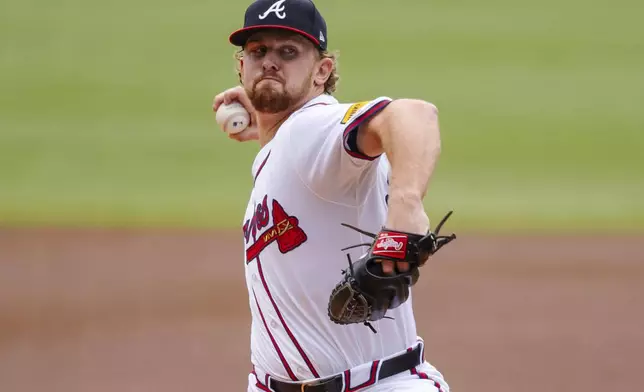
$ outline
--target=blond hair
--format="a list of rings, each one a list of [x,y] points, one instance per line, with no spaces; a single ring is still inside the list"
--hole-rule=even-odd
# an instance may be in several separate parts
[[[318,50],[320,60],[330,58],[333,62],[333,67],[329,77],[324,85],[324,93],[331,95],[336,91],[339,81],[340,77],[338,71],[338,53],[333,53],[326,51]],[[243,58],[243,49],[235,52],[234,57],[237,61],[235,70],[238,76],[240,84],[243,84],[242,81],[240,63]]]

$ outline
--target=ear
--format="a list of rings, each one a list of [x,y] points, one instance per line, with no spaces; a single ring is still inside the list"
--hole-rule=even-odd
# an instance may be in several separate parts
[[[243,58],[238,60],[239,61],[239,65],[237,69],[237,72],[240,85],[244,86],[243,85],[243,80],[242,76],[244,68],[244,63]]]
[[[329,78],[332,72],[334,67],[334,63],[332,59],[328,58],[323,58],[318,62],[316,71],[314,75],[314,84],[317,86],[323,86]]]

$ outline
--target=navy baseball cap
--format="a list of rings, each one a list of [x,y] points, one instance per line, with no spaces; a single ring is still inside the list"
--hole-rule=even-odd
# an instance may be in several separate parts
[[[244,26],[231,34],[229,40],[233,45],[243,47],[250,36],[261,29],[278,29],[295,32],[309,39],[317,47],[322,50],[326,50],[328,41],[326,22],[311,0],[257,0],[248,7],[245,13]]]

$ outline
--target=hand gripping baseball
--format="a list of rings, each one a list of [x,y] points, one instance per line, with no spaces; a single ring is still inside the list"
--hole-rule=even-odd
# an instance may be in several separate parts
[[[430,231],[426,236],[383,228],[377,235],[346,224],[341,224],[375,239],[372,243],[360,244],[342,249],[343,251],[360,246],[370,246],[369,252],[353,263],[348,253],[349,268],[342,271],[344,276],[341,282],[336,285],[329,298],[328,313],[331,320],[338,324],[363,323],[375,331],[368,321],[376,321],[385,317],[387,310],[397,308],[409,298],[409,287],[414,285],[419,277],[419,267],[424,265],[429,257],[434,254],[442,247],[456,238],[455,233],[448,236],[439,236],[441,227],[451,215],[451,210],[437,226],[435,234]],[[390,276],[382,272],[381,260],[389,260],[395,262],[409,262],[409,271],[401,272],[396,269]]]

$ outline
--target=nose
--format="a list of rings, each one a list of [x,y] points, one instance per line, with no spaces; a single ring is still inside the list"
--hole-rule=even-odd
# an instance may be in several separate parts
[[[269,52],[263,59],[262,67],[263,67],[264,72],[274,72],[278,70],[279,68],[278,62],[276,57],[274,53]]]
[[[278,70],[278,66],[277,66],[276,62],[273,61],[269,59],[265,59],[262,65],[264,72],[274,72]]]

